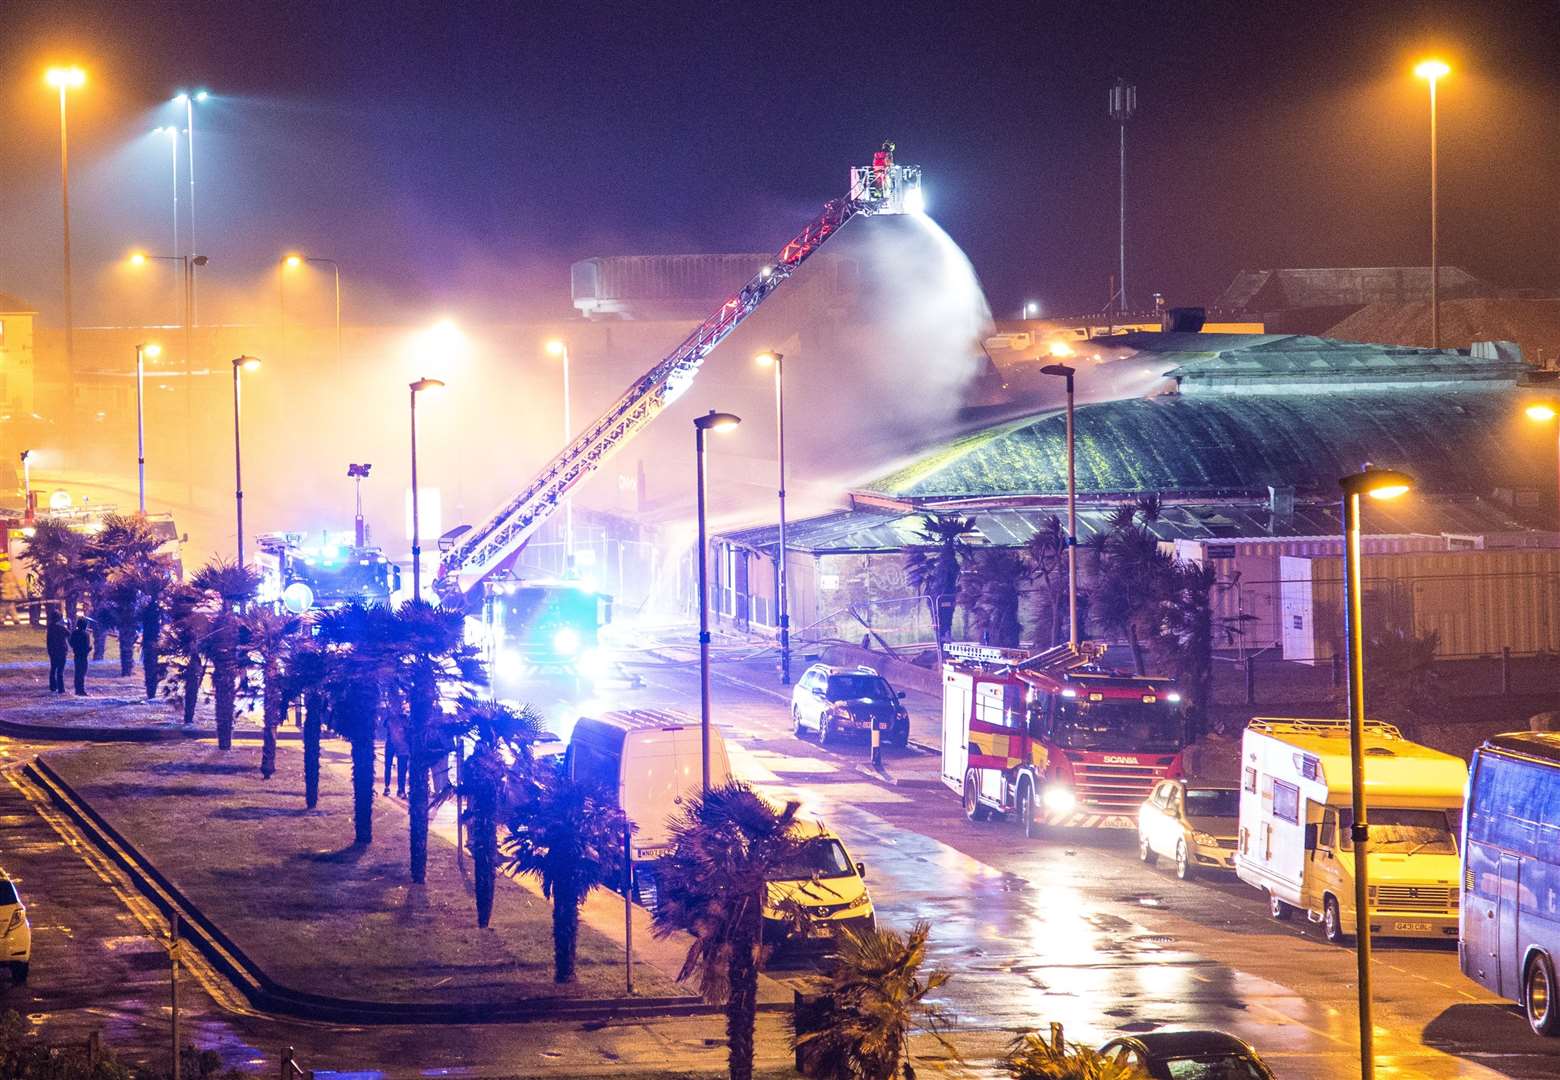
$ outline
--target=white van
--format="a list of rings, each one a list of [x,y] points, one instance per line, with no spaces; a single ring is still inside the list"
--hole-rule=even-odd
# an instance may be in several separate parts
[[[701,727],[698,720],[676,710],[636,709],[578,718],[565,757],[566,774],[616,794],[617,804],[635,827],[631,839],[632,860],[636,865],[651,862],[671,852],[670,820],[679,814],[684,796],[700,792],[703,783]],[[710,785],[720,786],[730,779],[729,759],[720,732],[712,726],[710,734]]]
[[[1352,777],[1348,720],[1259,718],[1250,722],[1243,736],[1239,829],[1235,865],[1238,877],[1268,894],[1271,914],[1285,920],[1297,908],[1324,926],[1327,939],[1336,942],[1356,931],[1354,852],[1352,838]],[[1363,735],[1364,772],[1369,829],[1368,902],[1373,935],[1454,939],[1458,932],[1458,832],[1468,769],[1461,759],[1406,740],[1394,725],[1366,720]]]

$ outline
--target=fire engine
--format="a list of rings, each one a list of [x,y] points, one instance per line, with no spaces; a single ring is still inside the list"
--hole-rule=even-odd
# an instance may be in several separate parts
[[[300,533],[267,533],[255,538],[260,551],[255,560],[262,578],[257,597],[263,603],[279,604],[297,615],[316,607],[326,608],[354,602],[369,604],[388,604],[392,594],[400,589],[400,568],[389,561],[380,549],[351,543],[351,534],[326,534],[318,544],[308,544]]]
[[[962,798],[967,819],[980,822],[1000,813],[1016,816],[1027,837],[1047,827],[1136,828],[1137,810],[1158,780],[1181,775],[1181,752],[1188,739],[1180,695],[1167,677],[1128,675],[1103,668],[1104,643],[1085,642],[1076,647],[1065,643],[1040,653],[954,642],[944,647],[943,677],[942,780]]]

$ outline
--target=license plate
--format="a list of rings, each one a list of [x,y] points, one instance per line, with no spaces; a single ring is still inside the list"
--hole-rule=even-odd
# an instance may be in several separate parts
[[[832,937],[832,929],[826,924],[816,924],[809,926],[807,932],[807,936],[815,939],[826,939]]]
[[[1393,927],[1396,933],[1430,933],[1433,928],[1431,923],[1423,922],[1395,921]]]
[[[878,731],[886,731],[890,730],[890,724],[886,722],[879,722],[876,726]]]

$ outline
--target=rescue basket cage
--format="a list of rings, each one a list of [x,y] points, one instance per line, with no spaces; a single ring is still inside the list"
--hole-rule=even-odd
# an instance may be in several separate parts
[[[850,174],[850,199],[859,204],[862,212],[870,214],[879,213],[901,214],[914,212],[919,208],[921,197],[921,167],[913,165],[892,164],[885,166],[868,165],[852,167]]]

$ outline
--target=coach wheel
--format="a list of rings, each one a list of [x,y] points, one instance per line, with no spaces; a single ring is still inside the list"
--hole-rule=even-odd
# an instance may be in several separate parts
[[[1556,991],[1555,974],[1550,960],[1546,955],[1536,954],[1529,962],[1524,982],[1524,1006],[1529,1023],[1535,1033],[1549,1037],[1560,1035],[1560,1009],[1556,1008],[1554,997]]]

